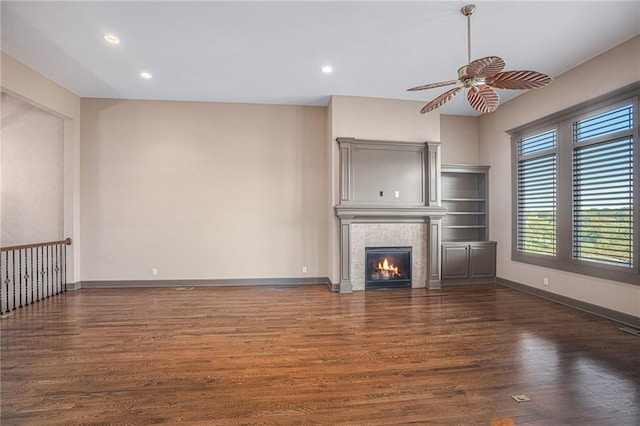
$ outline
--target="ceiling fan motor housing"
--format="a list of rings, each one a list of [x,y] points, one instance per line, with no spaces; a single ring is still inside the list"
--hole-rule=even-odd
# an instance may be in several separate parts
[[[480,76],[474,75],[468,72],[468,64],[458,69],[458,79],[464,86],[466,88],[476,87],[478,85],[486,84],[486,78]]]

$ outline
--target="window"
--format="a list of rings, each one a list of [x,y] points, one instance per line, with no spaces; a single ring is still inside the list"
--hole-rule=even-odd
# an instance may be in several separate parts
[[[640,144],[638,137],[638,99],[640,83],[617,92],[508,132],[512,135],[513,200],[514,214],[512,252],[513,260],[600,277],[640,284],[639,265],[639,208],[634,201],[640,185],[638,171]]]
[[[517,244],[519,252],[547,255],[556,255],[556,176],[556,131],[552,130],[521,139],[518,143],[518,182],[517,199],[518,205]]]
[[[634,266],[633,233],[634,158],[633,151],[633,103],[573,123],[573,142],[573,255],[575,259],[605,264],[618,265],[629,268]]]

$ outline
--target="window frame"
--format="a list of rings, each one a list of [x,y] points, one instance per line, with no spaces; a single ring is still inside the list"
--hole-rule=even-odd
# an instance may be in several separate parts
[[[640,81],[633,84],[519,127],[506,131],[511,137],[511,177],[512,217],[511,260],[524,263],[591,276],[640,285],[640,202],[636,201],[640,191],[640,172],[634,173],[633,180],[633,266],[629,267],[593,262],[574,258],[573,243],[574,232],[573,223],[573,158],[575,145],[573,138],[573,123],[629,103],[633,103],[634,126],[631,133],[633,140],[633,155],[634,171],[640,171],[640,142],[639,137],[640,119]],[[518,251],[518,163],[522,158],[518,154],[518,144],[520,140],[556,128],[556,256],[522,252]]]

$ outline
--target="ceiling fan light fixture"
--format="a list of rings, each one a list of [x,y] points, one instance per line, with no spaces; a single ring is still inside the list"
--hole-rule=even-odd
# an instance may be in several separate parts
[[[463,89],[467,89],[467,97],[470,105],[480,113],[494,112],[499,104],[499,97],[494,89],[528,90],[543,87],[551,83],[552,77],[536,71],[502,71],[506,65],[502,58],[495,56],[490,56],[471,61],[471,26],[470,19],[476,8],[472,3],[461,8],[461,13],[467,17],[468,63],[458,69],[458,79],[454,80],[423,85],[406,89],[410,91],[418,91],[455,84],[459,86],[444,93],[425,105],[420,112],[424,114],[441,106],[452,98]]]

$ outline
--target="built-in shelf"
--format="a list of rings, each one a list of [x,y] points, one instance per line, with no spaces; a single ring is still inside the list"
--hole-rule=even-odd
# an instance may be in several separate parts
[[[442,241],[483,241],[487,239],[487,177],[488,167],[484,166],[443,165],[441,173],[442,189],[442,204],[448,211],[442,222]]]
[[[442,165],[441,173],[442,191],[442,206],[447,208],[447,213],[442,222],[442,281],[444,285],[491,281],[495,279],[495,263],[496,243],[487,241],[488,235],[488,202],[487,198],[488,190],[488,166],[454,165]]]

